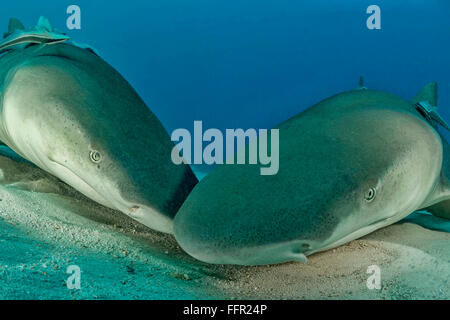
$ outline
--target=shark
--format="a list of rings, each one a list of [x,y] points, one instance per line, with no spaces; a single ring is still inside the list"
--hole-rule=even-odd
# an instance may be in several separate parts
[[[0,141],[22,157],[101,205],[120,211],[149,228],[166,233],[173,233],[173,219],[180,206],[198,181],[189,166],[182,164],[176,165],[171,161],[172,141],[162,124],[133,88],[117,71],[94,52],[65,42],[67,37],[53,32],[47,20],[41,18],[37,28],[25,32],[21,23],[14,19],[10,21],[8,34],[0,46],[1,50],[8,50],[0,59]],[[34,43],[43,44],[39,49],[29,45]]]
[[[217,168],[199,182],[181,207],[174,220],[174,232],[176,240],[187,253],[201,261],[214,264],[263,265],[282,263],[291,261],[306,262],[309,255],[337,247],[399,221],[415,211],[423,209],[442,217],[450,217],[450,148],[439,130],[449,127],[437,109],[437,83],[429,83],[410,102],[386,92],[366,89],[361,78],[358,89],[335,95],[318,103],[279,125],[279,173],[272,176],[261,176],[253,165],[224,165]]]

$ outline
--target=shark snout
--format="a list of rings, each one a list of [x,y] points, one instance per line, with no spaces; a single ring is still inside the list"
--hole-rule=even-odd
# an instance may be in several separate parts
[[[308,240],[296,240],[279,243],[272,243],[256,245],[251,245],[240,247],[235,247],[223,245],[204,245],[187,240],[179,231],[175,231],[176,238],[181,247],[189,254],[198,260],[208,263],[215,264],[249,265],[268,265],[294,261],[303,263],[307,262],[307,256],[312,247]]]
[[[158,210],[150,205],[143,199],[139,201],[132,202],[119,195],[111,198],[111,207],[112,207],[124,213],[131,218],[144,225],[152,229],[160,232],[172,234],[173,232],[173,220],[169,216],[162,214],[160,210]]]
[[[79,191],[99,203],[105,206],[122,212],[146,226],[158,231],[166,233],[172,233],[173,227],[172,219],[155,208],[150,205],[149,197],[141,192],[137,191],[137,186],[133,184],[132,180],[124,174],[118,179],[109,179],[103,175],[85,174],[85,171],[76,169],[76,166],[70,166],[63,161],[52,160],[51,162],[61,175],[64,175],[67,181],[75,185]]]
[[[214,264],[251,265],[261,265],[274,264],[294,261],[303,263],[307,261],[306,257],[309,253],[314,251],[321,245],[318,241],[307,239],[297,239],[277,241],[264,241],[264,238],[254,239],[244,238],[239,235],[239,232],[233,232],[227,226],[217,227],[210,226],[203,224],[192,224],[184,219],[183,215],[176,215],[174,222],[174,234],[177,241],[183,250],[193,257],[203,262]]]

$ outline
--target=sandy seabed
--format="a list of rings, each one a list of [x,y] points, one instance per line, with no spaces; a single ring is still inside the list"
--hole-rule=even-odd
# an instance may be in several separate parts
[[[371,299],[450,299],[450,222],[425,213],[416,213],[401,223],[387,227],[336,249],[310,256],[306,264],[297,263],[252,267],[209,265],[196,261],[181,250],[172,236],[154,232],[119,213],[96,204],[40,170],[26,163],[17,162],[0,156],[0,299]],[[78,265],[81,270],[81,289],[67,289],[66,281],[69,276],[66,272],[69,265]],[[368,290],[366,283],[371,274],[367,274],[367,268],[372,265],[380,266],[381,273],[381,289]]]

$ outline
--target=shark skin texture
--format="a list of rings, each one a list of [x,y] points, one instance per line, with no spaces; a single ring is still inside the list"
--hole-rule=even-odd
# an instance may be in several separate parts
[[[53,31],[46,19],[40,19],[40,24],[32,31],[41,43],[36,45],[29,39],[24,41],[25,46],[10,46],[8,51],[0,57],[1,100],[0,111],[0,140],[22,157],[61,180],[91,199],[105,206],[122,212],[148,227],[161,232],[172,233],[173,218],[185,199],[198,181],[188,165],[176,165],[171,161],[172,141],[162,125],[127,81],[112,67],[91,50],[78,47],[68,43],[46,43],[43,39]],[[25,32],[18,20],[12,20],[6,40],[6,44],[13,38],[21,39],[21,35]]]
[[[174,221],[174,234],[181,247],[189,254],[201,261],[216,264],[259,265],[296,261],[305,262],[308,255],[336,247],[398,221],[417,210],[427,208],[436,215],[448,217],[450,210],[450,191],[447,177],[449,172],[449,149],[447,143],[438,131],[438,123],[425,115],[416,104],[424,101],[434,106],[437,102],[437,88],[435,83],[428,84],[412,101],[406,101],[389,93],[366,89],[361,78],[358,89],[336,95],[322,101],[279,125],[280,154],[278,175],[260,176],[256,165],[222,165],[199,182],[182,206]]]

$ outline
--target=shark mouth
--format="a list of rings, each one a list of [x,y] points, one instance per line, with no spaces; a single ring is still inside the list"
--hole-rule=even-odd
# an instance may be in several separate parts
[[[71,169],[58,161],[50,160],[56,170],[59,174],[60,179],[72,186],[76,186],[74,188],[89,198],[111,209],[120,211],[140,223],[152,229],[166,233],[173,233],[173,224],[172,219],[162,214],[157,210],[149,206],[136,203],[131,203],[121,197],[118,200],[112,197],[106,198],[88,182],[77,174]],[[110,195],[118,194],[111,191]]]
[[[332,249],[364,236],[373,232],[381,228],[392,224],[402,219],[412,212],[408,211],[406,213],[402,212],[396,214],[392,216],[386,218],[380,219],[366,226],[360,228],[344,236],[332,241],[325,244],[321,247],[317,247],[317,248],[310,251],[305,252],[305,255],[311,255],[311,254]]]
[[[62,174],[58,175],[63,177],[60,179],[62,180],[70,185],[75,185],[79,187],[75,188],[89,198],[103,205],[112,209],[116,209],[110,202],[93,187],[84,179],[78,175],[71,169],[65,165],[57,161],[50,160],[53,165],[57,168],[56,170]]]

